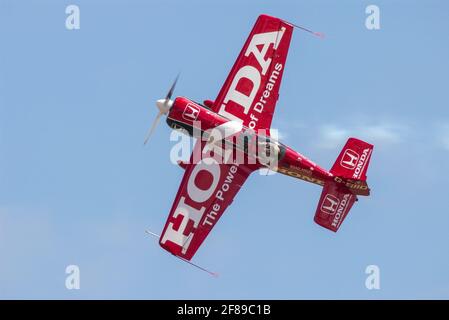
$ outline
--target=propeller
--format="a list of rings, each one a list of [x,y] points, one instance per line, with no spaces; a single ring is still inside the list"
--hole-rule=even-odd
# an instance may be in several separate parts
[[[159,112],[156,117],[147,133],[144,142],[144,146],[148,141],[149,139],[152,135],[159,122],[162,115],[167,114],[170,110],[173,104],[173,100],[171,100],[172,95],[179,77],[179,73],[175,79],[166,96],[164,99],[160,99],[156,101],[156,105],[159,111]]]

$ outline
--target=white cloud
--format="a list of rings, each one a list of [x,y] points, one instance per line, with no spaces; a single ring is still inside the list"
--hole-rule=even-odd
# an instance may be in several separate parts
[[[405,126],[399,125],[394,125],[386,123],[381,123],[381,124],[357,126],[355,127],[348,127],[344,128],[336,125],[330,125],[322,126],[319,130],[319,142],[317,145],[322,148],[334,149],[342,145],[350,137],[356,137],[376,145],[387,145],[396,144],[402,142],[405,136],[407,129]]]
[[[271,134],[274,130],[278,130],[277,131],[278,136],[276,137],[272,134],[270,135],[285,143],[287,143],[290,138],[294,136],[296,132],[307,129],[308,127],[305,123],[299,122],[295,120],[296,121],[288,121],[284,119],[275,118],[270,129]]]
[[[397,126],[386,124],[381,124],[379,125],[367,126],[359,128],[356,132],[363,136],[370,140],[383,144],[395,144],[401,142],[405,134],[406,128],[402,126]]]
[[[343,143],[350,135],[350,131],[346,129],[340,128],[334,125],[327,125],[320,128],[319,138],[320,140],[318,146],[322,148],[331,149]]]

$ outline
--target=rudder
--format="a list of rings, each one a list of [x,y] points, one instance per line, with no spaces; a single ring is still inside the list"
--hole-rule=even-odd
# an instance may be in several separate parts
[[[366,181],[366,174],[367,170],[370,160],[373,149],[373,145],[358,139],[354,138],[349,138],[331,169],[330,171],[333,175],[347,179],[358,180]]]

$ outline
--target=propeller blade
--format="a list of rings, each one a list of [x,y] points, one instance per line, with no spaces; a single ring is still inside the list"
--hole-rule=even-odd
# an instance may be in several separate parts
[[[165,98],[166,99],[160,99],[156,101],[156,105],[159,110],[159,112],[156,117],[151,127],[146,135],[144,142],[144,146],[146,144],[153,133],[158,124],[160,120],[160,117],[164,114],[168,114],[173,104],[173,101],[171,101],[171,97],[173,93],[178,80],[180,74],[178,73],[167,94]]]
[[[172,85],[165,98],[165,100],[166,100],[170,99],[172,95],[174,90],[179,77],[179,72],[175,79]]]
[[[144,145],[146,144],[153,133],[162,115],[162,113],[158,113],[158,114],[153,123],[146,136],[144,141]]]

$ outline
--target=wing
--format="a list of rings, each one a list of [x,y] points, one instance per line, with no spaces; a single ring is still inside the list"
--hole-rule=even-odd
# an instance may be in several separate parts
[[[218,159],[216,151],[212,157],[205,142],[198,140],[196,144],[189,163],[184,165],[185,171],[183,178],[160,239],[160,245],[168,251],[187,260],[191,259],[226,209],[232,202],[235,196],[252,171],[258,169],[245,165],[239,165],[231,163],[221,163]],[[202,156],[200,161],[194,161],[200,152]]]
[[[212,109],[219,114],[232,120],[242,121],[243,125],[252,129],[269,129],[270,127],[276,103],[278,99],[280,86],[293,30],[293,26],[282,20],[262,14],[257,20],[234,65],[214,103]]]

